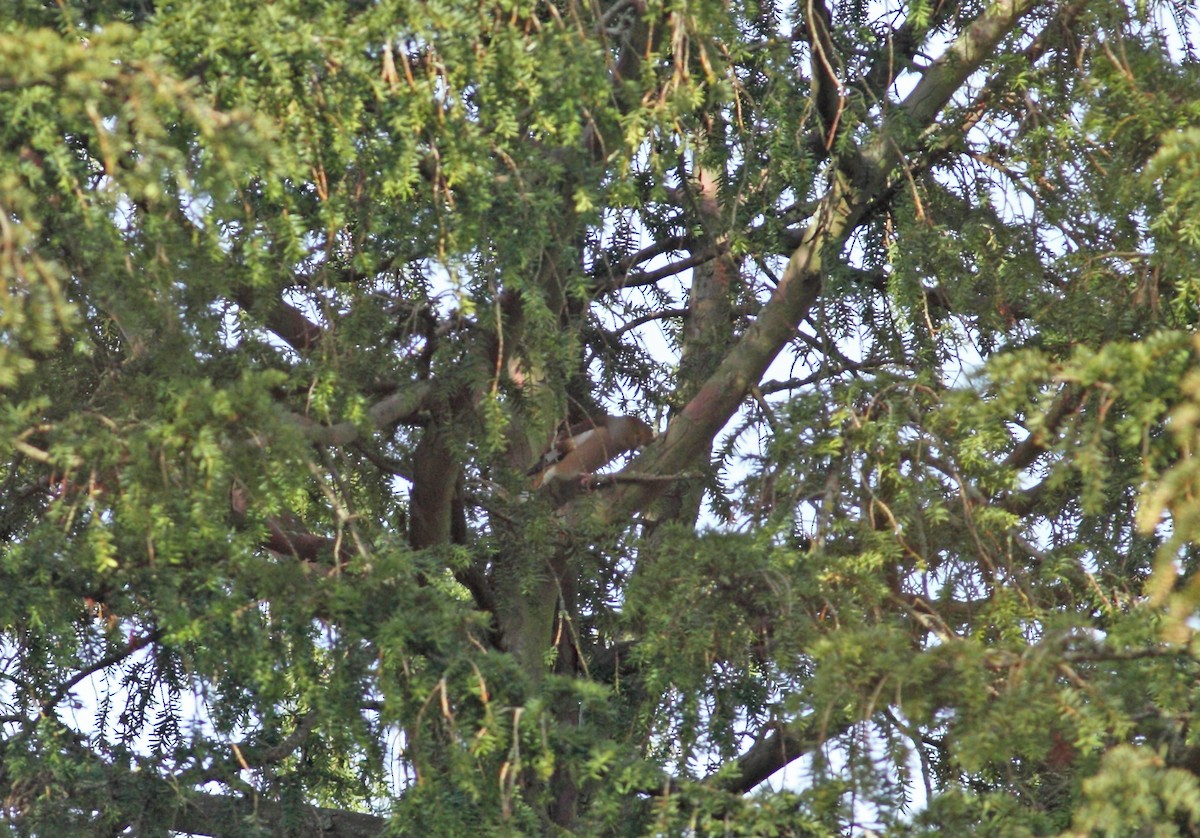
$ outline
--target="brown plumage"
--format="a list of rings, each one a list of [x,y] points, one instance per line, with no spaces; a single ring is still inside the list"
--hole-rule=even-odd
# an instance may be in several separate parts
[[[640,447],[654,439],[654,431],[638,417],[606,415],[578,423],[559,433],[554,443],[528,474],[534,476],[534,487],[538,488],[549,482],[575,479],[589,475],[622,454]]]

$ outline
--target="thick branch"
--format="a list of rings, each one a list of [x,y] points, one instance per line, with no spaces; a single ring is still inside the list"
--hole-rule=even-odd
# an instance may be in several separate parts
[[[733,341],[733,298],[738,287],[739,262],[728,250],[726,211],[722,204],[721,184],[726,172],[702,167],[697,170],[694,182],[684,181],[707,241],[707,250],[718,254],[717,258],[696,267],[692,272],[687,315],[684,321],[678,381],[678,396],[690,398],[699,386],[718,368],[726,348]],[[678,521],[690,526],[697,520],[704,488],[699,477],[674,483],[670,473],[662,476],[673,484],[666,486],[660,507],[659,522]]]
[[[300,310],[280,299],[273,299],[268,303],[261,303],[250,289],[242,289],[236,293],[235,300],[237,304],[250,313],[262,317],[265,326],[298,352],[305,352],[315,347],[324,335],[322,328],[308,319]]]
[[[838,172],[772,295],[759,316],[679,415],[672,420],[665,434],[642,454],[634,467],[642,472],[667,474],[685,471],[707,454],[714,439],[783,347],[793,338],[798,323],[808,314],[820,291],[826,267],[825,260],[836,255],[849,233],[867,216],[873,204],[888,192],[892,172],[904,155],[888,123],[877,132],[861,162],[863,170],[856,171],[853,185]],[[994,4],[966,29],[945,54],[932,65],[900,109],[909,127],[920,133],[932,129],[942,108],[1001,40],[1034,5],[1033,0],[1008,0]],[[649,503],[663,491],[660,483],[623,484],[594,507],[599,520],[616,520]]]
[[[810,225],[808,239],[792,256],[769,302],[762,309],[759,316],[679,414],[670,422],[666,434],[638,459],[636,470],[646,473],[672,474],[687,471],[708,453],[713,439],[737,409],[752,385],[756,384],[773,359],[794,336],[796,327],[816,300],[822,282],[824,253],[841,240],[856,219],[848,211],[848,185],[840,177],[822,202],[822,209]],[[643,506],[662,492],[662,484],[640,483],[620,486],[596,510],[602,520],[616,518]]]
[[[851,726],[846,722],[831,730],[823,730],[819,718],[808,717],[789,726],[778,726],[766,736],[759,740],[737,759],[737,773],[723,777],[719,771],[710,776],[719,778],[712,781],[715,786],[725,791],[738,794],[746,793],[795,760],[812,752],[831,737],[843,732]]]
[[[324,556],[332,557],[339,564],[349,562],[353,555],[349,544],[340,543],[337,539],[317,535],[310,532],[298,518],[289,512],[280,515],[264,517],[263,521],[269,533],[262,543],[263,547],[281,555],[290,556],[305,562],[317,563]],[[230,510],[236,525],[240,527],[245,525],[251,501],[243,484],[235,482],[230,491]]]
[[[284,528],[285,521],[272,517],[265,520],[268,531],[268,538],[262,543],[264,547],[276,553],[309,562],[319,563],[322,557],[327,555],[338,565],[347,564],[353,557],[353,552],[349,543],[340,543],[337,539],[318,535],[302,530]]]
[[[966,81],[992,53],[1002,38],[1012,30],[1021,18],[1036,6],[1036,0],[1002,0],[993,4],[978,18],[965,29],[946,52],[933,62],[898,110],[899,114],[871,142],[864,154],[870,191],[879,191],[892,170],[903,159],[903,149],[891,130],[893,124],[924,133],[937,125],[937,116]]]

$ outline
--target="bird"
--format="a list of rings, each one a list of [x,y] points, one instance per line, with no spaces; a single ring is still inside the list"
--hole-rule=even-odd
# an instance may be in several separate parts
[[[605,415],[577,423],[559,432],[554,442],[527,474],[534,477],[534,489],[539,488],[551,482],[586,478],[621,454],[634,450],[652,441],[655,437],[653,429],[637,416],[621,416]]]

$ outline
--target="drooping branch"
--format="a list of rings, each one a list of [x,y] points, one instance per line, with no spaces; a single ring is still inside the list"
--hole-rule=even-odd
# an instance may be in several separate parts
[[[774,380],[764,382],[757,388],[762,395],[766,395],[797,390],[828,379],[835,378],[847,373],[855,373],[866,370],[875,370],[886,367],[894,363],[889,361],[869,359],[858,362],[851,361],[831,368],[822,368],[808,376],[783,380]]]
[[[684,308],[674,308],[670,309],[660,309],[636,317],[626,322],[616,329],[606,333],[604,337],[610,341],[618,338],[622,335],[641,326],[654,321],[679,318],[687,315],[689,310]]]

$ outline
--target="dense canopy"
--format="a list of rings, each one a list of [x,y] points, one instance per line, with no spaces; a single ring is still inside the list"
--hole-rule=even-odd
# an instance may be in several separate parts
[[[1200,647],[1194,637],[1200,600],[1200,77],[1192,3],[1101,0],[686,0],[13,0],[0,11],[0,797],[11,835],[862,835],[1186,835],[1200,833]],[[550,477],[531,475],[554,440],[563,459],[588,430],[607,441]]]

